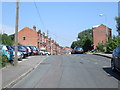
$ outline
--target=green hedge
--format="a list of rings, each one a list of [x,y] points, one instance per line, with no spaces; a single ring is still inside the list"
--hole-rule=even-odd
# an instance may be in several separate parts
[[[0,57],[0,68],[5,67],[7,64],[7,56],[5,55],[1,56]]]

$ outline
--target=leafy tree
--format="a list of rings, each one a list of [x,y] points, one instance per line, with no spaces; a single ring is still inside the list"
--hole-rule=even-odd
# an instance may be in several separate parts
[[[8,36],[12,39],[11,40],[15,41],[14,40],[15,34],[12,34]]]
[[[74,48],[75,47],[78,45],[78,41],[73,41],[71,47],[73,50]]]
[[[116,17],[115,19],[117,23],[117,27],[116,25],[118,33],[120,36],[120,17]]]
[[[83,45],[82,46],[85,52],[90,51],[88,50],[92,50],[92,45],[91,47],[92,43],[92,42],[88,36],[87,36],[83,38],[82,43]]]
[[[103,44],[99,44],[95,47],[97,47],[97,50],[101,52],[105,52],[104,45]]]
[[[7,34],[3,34],[2,37],[2,44],[8,45],[12,46],[13,45],[13,41],[11,39]]]
[[[107,53],[112,53],[115,48],[119,45],[120,45],[120,37],[116,36],[112,36],[114,37],[112,38],[106,43],[106,47]]]
[[[73,47],[78,46],[83,47],[83,48],[85,52],[91,50],[92,48],[92,46],[91,46],[93,43],[92,30],[93,29],[89,29],[84,31],[83,31],[78,34],[78,36],[79,40],[77,41],[73,41],[72,46],[71,44],[71,48],[75,48]]]
[[[93,32],[92,29],[88,29],[86,30],[85,30],[81,32],[78,34],[78,37],[81,41],[84,37],[88,36],[92,41]]]
[[[2,34],[0,34],[0,44],[2,44]]]

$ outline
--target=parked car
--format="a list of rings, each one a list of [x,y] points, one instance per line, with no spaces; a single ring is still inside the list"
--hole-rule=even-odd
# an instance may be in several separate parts
[[[71,53],[74,54],[80,54],[84,53],[83,48],[81,47],[75,47],[72,51]]]
[[[34,55],[38,55],[38,51],[36,47],[37,46],[30,46],[33,50]]]
[[[10,46],[6,45],[1,45],[0,43],[0,49],[1,55],[6,55],[8,60],[10,61],[14,59],[13,51]]]
[[[18,46],[18,51],[22,52],[23,54],[23,58],[26,58],[28,55],[28,53],[27,49],[22,46]]]
[[[111,64],[111,68],[114,72],[116,70],[120,71],[120,45],[113,51],[112,55]]]
[[[43,50],[38,51],[40,52],[40,55],[46,55],[45,51]]]
[[[17,54],[18,60],[20,60],[21,61],[23,57],[23,52],[22,52],[18,50]],[[13,49],[13,54],[15,58],[15,47],[13,46],[10,47]]]
[[[29,55],[33,55],[34,53],[33,54],[33,50],[30,46],[26,46],[28,49],[28,53]]]
[[[51,55],[51,53],[50,52],[46,52],[46,55]]]
[[[92,49],[91,51],[92,53],[98,50],[96,49]]]

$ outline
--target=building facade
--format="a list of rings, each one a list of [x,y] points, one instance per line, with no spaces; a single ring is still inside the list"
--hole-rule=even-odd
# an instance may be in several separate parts
[[[41,30],[36,31],[36,26],[33,26],[33,29],[32,29],[28,27],[23,28],[23,29],[18,32],[18,42],[23,45],[26,46],[35,46],[42,50],[44,50],[50,52],[52,53],[50,54],[60,54],[55,52],[61,52],[56,50],[59,50],[57,48],[61,47],[55,43],[57,42],[53,40],[47,36],[46,36],[44,32],[42,34]]]
[[[105,45],[105,44],[108,40],[110,36],[111,38],[112,33],[112,29],[111,29],[106,26],[102,24],[100,25],[93,26],[93,37],[94,49],[96,49],[96,47],[98,44],[102,44]]]

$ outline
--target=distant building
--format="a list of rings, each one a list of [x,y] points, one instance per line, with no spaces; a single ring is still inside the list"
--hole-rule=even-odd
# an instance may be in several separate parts
[[[94,49],[96,49],[96,46],[99,44],[103,44],[103,46],[106,42],[107,40],[108,42],[108,38],[111,37],[112,33],[112,29],[111,29],[106,26],[102,24],[94,26],[93,27],[93,37]]]

